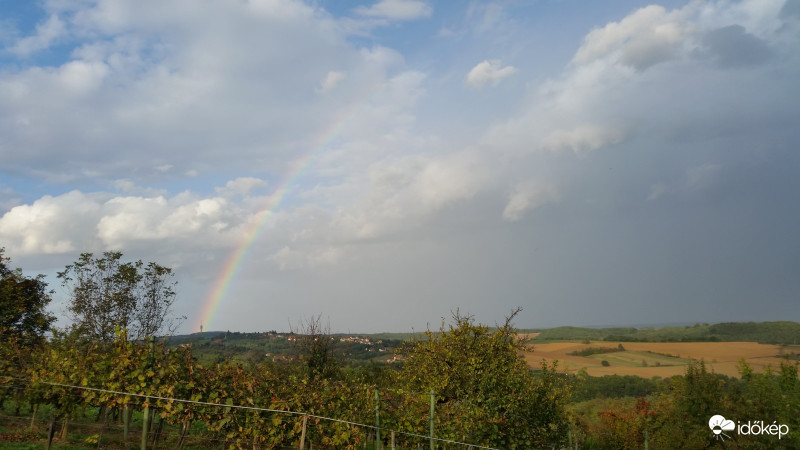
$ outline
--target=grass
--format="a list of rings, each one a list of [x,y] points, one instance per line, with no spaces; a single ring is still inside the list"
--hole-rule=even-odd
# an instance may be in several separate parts
[[[610,362],[632,367],[669,366],[684,366],[689,364],[693,360],[654,353],[646,351],[618,351],[616,352],[601,354],[594,354],[586,357],[593,359],[606,360]]]
[[[45,443],[13,442],[4,442],[0,441],[0,448],[4,449],[19,450],[40,450],[45,447]],[[54,442],[51,446],[51,450],[83,450],[95,447],[68,445],[60,445]]]
[[[111,449],[122,449],[139,448],[142,426],[142,413],[138,411],[134,412],[131,422],[128,441],[124,440],[123,425],[111,422],[107,427],[96,421],[99,408],[87,408],[84,412],[76,411],[77,417],[70,419],[66,440],[59,439],[57,430],[51,449],[65,450],[106,448]],[[45,448],[53,411],[50,406],[42,406],[37,413],[33,428],[30,427],[32,410],[27,403],[21,405],[19,415],[14,415],[14,403],[8,399],[0,410],[0,449],[39,450]],[[186,445],[184,449],[197,450],[208,448],[209,441],[204,434],[205,429],[199,429],[193,426],[192,432],[187,438],[192,445]],[[164,424],[163,433],[165,437],[159,440],[159,447],[168,448],[177,443],[178,425]]]
[[[603,355],[592,355],[587,358],[602,360],[618,365],[629,366],[635,367],[640,365],[628,360],[616,357],[614,354],[607,354]]]
[[[115,449],[124,449],[139,448],[141,436],[141,425],[137,428],[130,427],[128,441],[124,441],[124,434],[121,426],[114,424],[105,429],[89,417],[74,419],[70,422],[66,439],[60,440],[57,433],[51,449],[69,450],[74,449],[94,449],[98,448]],[[42,449],[46,445],[49,426],[49,422],[38,421],[32,431],[29,429],[30,417],[17,420],[8,420],[9,416],[0,416],[0,420],[5,424],[0,430],[0,449]],[[184,449],[197,450],[220,446],[199,432],[187,436],[189,444]],[[164,436],[159,441],[159,448],[170,448],[177,444],[178,427],[165,424],[163,432]]]
[[[135,411],[132,418],[127,442],[124,438],[123,424],[112,421],[106,426],[96,421],[99,408],[89,407],[84,410],[78,408],[69,423],[66,439],[58,439],[58,427],[51,449],[68,450],[101,448],[115,450],[127,450],[140,448],[142,428],[142,412]],[[29,404],[22,404],[18,415],[15,415],[13,401],[8,399],[0,410],[0,449],[34,449],[39,450],[45,448],[53,410],[49,407],[42,407],[37,413],[33,429],[30,428],[32,411]],[[224,442],[214,433],[209,432],[200,421],[193,421],[184,449],[189,450],[202,450],[210,448],[221,448]],[[158,443],[158,448],[174,448],[179,441],[180,425],[164,423],[161,437]],[[297,446],[280,447],[288,449]],[[312,444],[307,439],[307,447]]]

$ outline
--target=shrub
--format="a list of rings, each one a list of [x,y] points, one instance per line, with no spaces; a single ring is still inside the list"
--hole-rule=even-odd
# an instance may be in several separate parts
[[[585,357],[597,354],[610,353],[618,351],[618,349],[607,347],[588,347],[581,350],[577,350],[569,353],[569,355],[578,356],[583,356]]]

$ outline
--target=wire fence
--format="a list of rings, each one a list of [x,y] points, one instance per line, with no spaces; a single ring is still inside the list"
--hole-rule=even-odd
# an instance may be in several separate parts
[[[302,436],[299,443],[288,446],[265,445],[255,441],[247,446],[254,449],[267,448],[287,449],[304,448],[313,449],[315,445],[310,436],[306,440],[306,432],[309,419],[315,421],[314,426],[319,426],[320,422],[344,425],[369,431],[362,443],[364,449],[392,448],[458,448],[498,450],[490,447],[417,433],[390,429],[370,424],[345,420],[304,412],[273,409],[254,406],[225,404],[134,393],[52,382],[36,381],[36,383],[71,390],[76,399],[81,397],[80,391],[87,391],[133,398],[140,398],[147,405],[154,401],[172,402],[205,407],[226,408],[231,411],[264,413],[294,417],[296,421],[302,420]],[[227,448],[231,439],[217,436],[210,430],[193,430],[200,435],[193,435],[174,429],[180,425],[166,423],[160,419],[157,429],[146,429],[144,439],[155,444],[160,443],[171,449],[168,443],[180,441],[182,446],[199,445],[204,448]],[[103,436],[119,435],[123,433],[123,427],[107,421],[103,423],[91,423],[84,420],[68,423],[75,433],[81,435],[90,433],[85,440],[88,444],[96,444],[100,449]],[[49,421],[37,418],[35,409],[31,417],[9,415],[3,417],[4,421],[13,422],[23,427],[28,425],[31,432],[35,431],[35,424],[39,424],[39,428],[49,424],[50,439],[57,421],[55,417]],[[13,384],[0,384],[0,387],[12,390],[23,390],[35,382],[31,380],[19,378],[5,378],[9,380],[13,380]],[[321,443],[316,443],[317,448],[329,448]],[[95,421],[101,420],[99,411]],[[377,442],[377,436],[382,436],[381,442]],[[146,418],[138,426],[143,426]]]
[[[116,424],[93,423],[85,421],[69,422],[69,431],[70,439],[55,438],[54,442],[74,448],[76,443],[81,443],[87,448],[91,447],[102,448],[108,447],[117,448],[117,444],[124,443],[133,444],[141,439],[140,433],[132,433],[126,442],[122,436],[124,432],[123,426]],[[48,428],[53,422],[43,418],[32,420],[27,416],[3,416],[3,425],[9,429],[15,429],[21,432],[3,434],[6,442],[34,440],[47,440]],[[158,431],[149,430],[146,436],[149,448],[174,448],[176,443],[180,441],[182,434],[172,426],[166,424]],[[231,440],[209,435],[190,435],[183,436],[185,448],[213,448],[226,449]],[[269,449],[282,450],[297,449],[296,445],[277,446],[255,443],[247,447],[254,449]],[[159,442],[152,444],[157,434]],[[307,447],[313,448],[313,444],[307,443]]]

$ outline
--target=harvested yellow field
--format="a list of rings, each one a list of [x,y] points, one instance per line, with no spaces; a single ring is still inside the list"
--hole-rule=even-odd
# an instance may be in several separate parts
[[[522,333],[518,334],[518,337],[522,339],[523,341],[527,341],[535,338],[541,334],[537,332],[535,333]]]
[[[800,352],[800,346],[782,346],[747,342],[671,342],[659,343],[637,342],[615,342],[599,341],[588,344],[573,342],[566,342],[534,344],[531,351],[524,352],[526,360],[530,366],[538,366],[542,359],[549,361],[559,360],[559,369],[574,373],[583,368],[592,376],[613,375],[635,375],[648,378],[655,376],[664,377],[684,374],[688,362],[703,360],[709,370],[717,373],[738,377],[738,363],[743,358],[755,371],[762,371],[767,365],[777,369],[783,359],[779,355],[783,352]],[[569,355],[573,352],[585,350],[590,347],[614,349],[616,351],[586,356]],[[601,364],[604,359],[610,364],[606,367]],[[619,345],[624,346],[624,351],[617,351]]]

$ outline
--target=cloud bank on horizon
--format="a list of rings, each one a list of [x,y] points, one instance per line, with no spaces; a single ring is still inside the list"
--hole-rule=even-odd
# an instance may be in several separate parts
[[[277,330],[312,314],[327,316],[336,331],[418,331],[457,308],[491,324],[520,304],[519,327],[798,319],[800,315],[800,126],[800,0],[669,1],[647,6],[634,1],[589,5],[558,1],[465,3],[388,0],[353,3],[276,0],[173,2],[130,0],[47,0],[9,5],[0,24],[0,242],[15,264],[33,272],[54,273],[86,251],[114,250],[176,268],[180,285],[179,312],[190,316],[183,331],[194,331],[202,318],[206,329]],[[209,299],[237,248],[243,257],[220,298]],[[213,317],[200,317],[211,300],[220,304]]]

